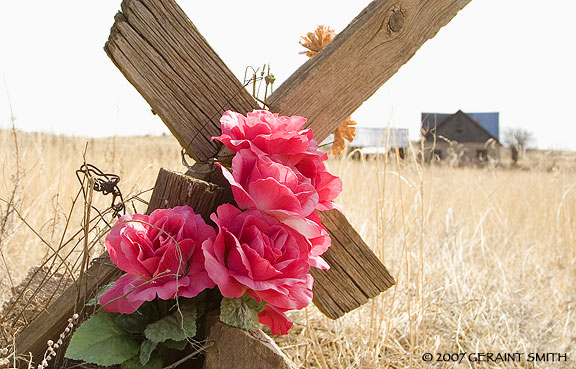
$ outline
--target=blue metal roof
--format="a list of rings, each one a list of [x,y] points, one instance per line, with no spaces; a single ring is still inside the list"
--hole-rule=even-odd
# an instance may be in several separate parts
[[[487,131],[499,141],[499,112],[484,112],[480,113],[464,113],[477,122]],[[429,129],[435,127],[440,124],[449,117],[454,114],[440,113],[422,113],[421,117],[422,121],[422,129]]]
[[[500,141],[499,136],[499,112],[489,112],[485,113],[465,113],[479,123],[485,129],[499,141]]]

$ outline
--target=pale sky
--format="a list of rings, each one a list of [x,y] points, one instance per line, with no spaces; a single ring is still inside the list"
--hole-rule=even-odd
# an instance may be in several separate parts
[[[408,128],[413,139],[418,137],[421,112],[500,112],[500,132],[507,127],[523,127],[535,133],[538,148],[576,149],[576,118],[573,112],[576,99],[576,31],[573,20],[576,13],[575,0],[472,0],[435,38],[427,42],[405,66],[352,116],[360,126]],[[0,0],[0,89],[0,129],[10,126],[9,95],[19,129],[79,135],[96,136],[160,133],[167,131],[160,119],[152,115],[146,102],[114,66],[102,49],[121,0],[80,1],[76,0],[47,1],[43,0],[14,1]],[[299,36],[315,29],[318,24],[329,25],[339,32],[371,1],[365,0],[344,1],[324,0],[246,0],[206,1],[178,0],[181,6],[215,50],[238,77],[242,78],[246,67],[270,63],[278,85],[308,59],[300,53]]]

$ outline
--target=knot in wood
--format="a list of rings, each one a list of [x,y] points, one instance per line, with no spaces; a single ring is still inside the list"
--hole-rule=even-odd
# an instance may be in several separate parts
[[[398,32],[402,29],[404,21],[404,16],[403,12],[399,9],[394,9],[396,10],[393,10],[389,18],[388,23],[388,27],[391,32]]]

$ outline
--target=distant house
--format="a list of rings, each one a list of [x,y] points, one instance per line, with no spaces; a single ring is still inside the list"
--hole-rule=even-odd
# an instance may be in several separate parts
[[[354,151],[357,155],[372,156],[390,154],[396,153],[396,148],[398,148],[398,153],[401,158],[405,157],[410,141],[409,143],[408,129],[386,128],[376,128],[356,127],[356,135],[353,142],[349,143],[348,148],[349,152]]]
[[[501,145],[499,141],[499,112],[481,113],[465,113],[459,110],[455,114],[433,113],[422,113],[422,134],[424,141],[424,156],[426,160],[448,160],[452,162],[461,164],[470,163],[483,163],[499,160]]]

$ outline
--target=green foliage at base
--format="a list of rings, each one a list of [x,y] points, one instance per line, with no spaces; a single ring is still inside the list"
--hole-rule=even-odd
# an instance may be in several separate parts
[[[259,303],[254,299],[245,294],[240,298],[228,298],[224,297],[221,302],[220,311],[220,320],[224,323],[234,327],[240,328],[247,331],[251,330],[258,322],[258,312],[262,311],[263,302]]]
[[[122,369],[142,368],[147,369],[161,369],[163,365],[161,354],[167,350],[182,350],[186,348],[189,339],[196,335],[197,299],[186,299],[182,298],[177,301],[171,300],[157,300],[143,304],[134,314],[123,314],[104,312],[99,312],[82,323],[73,335],[65,355],[68,359],[80,360],[102,366],[109,366],[121,364]]]
[[[139,360],[142,365],[146,365],[149,361],[151,357],[152,354],[156,348],[158,344],[157,342],[152,341],[148,340],[144,340],[141,345],[140,347]]]
[[[103,366],[108,366],[120,364],[136,355],[139,350],[139,344],[134,338],[115,323],[111,314],[103,312],[96,314],[87,320],[76,330],[66,351],[66,357],[72,359],[81,360],[91,363]]]
[[[153,323],[148,325],[144,331],[146,338],[151,341],[159,343],[167,340],[180,341],[185,340],[186,338],[195,336],[196,332],[196,321],[197,317],[195,305],[192,304],[182,303],[177,311]]]

